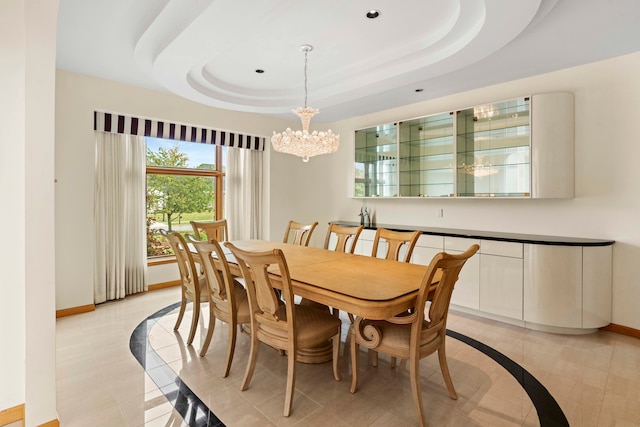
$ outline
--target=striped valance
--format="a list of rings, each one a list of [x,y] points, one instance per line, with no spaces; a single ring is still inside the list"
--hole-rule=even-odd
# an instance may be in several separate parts
[[[184,141],[250,149],[263,151],[265,147],[265,137],[253,136],[213,129],[145,118],[140,118],[114,113],[94,111],[94,130],[104,132],[135,135],[177,140]]]

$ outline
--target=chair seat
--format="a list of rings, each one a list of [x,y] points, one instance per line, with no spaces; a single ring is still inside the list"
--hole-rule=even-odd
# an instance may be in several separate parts
[[[208,283],[205,276],[203,275],[198,277],[198,283],[200,290],[199,294],[200,298],[199,302],[201,303],[208,302],[208,298],[209,292],[208,287]],[[185,294],[188,300],[194,301],[194,296],[192,291],[185,289]]]
[[[250,323],[250,309],[248,296],[245,288],[238,282],[234,280],[234,291],[236,307],[237,324]],[[228,304],[225,302],[221,304],[214,304],[214,312],[217,318],[227,322],[229,321],[230,317]]]
[[[313,347],[324,342],[339,333],[341,326],[341,320],[326,311],[319,309],[306,306],[295,305],[295,317],[297,336],[297,344],[299,349]],[[288,333],[286,327],[282,329],[270,327],[262,323],[259,330],[272,338],[284,340],[285,343],[288,338]],[[279,319],[286,321],[286,305],[280,305],[276,313]]]
[[[298,346],[301,348],[311,347],[323,342],[330,338],[340,331],[342,323],[340,319],[323,310],[311,307],[296,305],[296,322]],[[280,308],[284,313],[284,306]],[[315,335],[316,339],[312,340]],[[325,338],[318,338],[318,336],[323,337]]]
[[[236,306],[238,321],[238,323],[250,323],[250,309],[248,295],[246,290],[243,285],[238,282],[234,281],[234,287],[236,302]]]
[[[377,346],[372,346],[378,351],[396,357],[409,359],[411,324],[396,324],[384,321],[375,321],[365,320],[364,328],[373,327],[378,331],[378,336],[380,340]],[[421,335],[420,344],[421,349],[427,347],[429,348],[440,340],[440,337],[436,331],[426,329],[428,325],[428,321],[423,321],[423,330]],[[358,342],[365,347],[369,347],[367,342],[363,337],[359,337]]]

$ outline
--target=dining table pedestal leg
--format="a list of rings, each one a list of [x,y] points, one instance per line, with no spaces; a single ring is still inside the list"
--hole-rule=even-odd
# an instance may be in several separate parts
[[[325,363],[332,360],[332,350],[333,346],[331,340],[326,340],[328,341],[324,344],[314,347],[302,349],[297,350],[296,360],[301,363],[316,364]]]
[[[298,349],[296,359],[299,362],[313,364],[325,363],[332,360],[332,340],[330,339],[325,343],[314,347],[302,349]],[[303,297],[299,305],[301,305],[327,312],[331,312],[331,310],[328,306],[314,302]],[[335,315],[337,316],[337,311]]]

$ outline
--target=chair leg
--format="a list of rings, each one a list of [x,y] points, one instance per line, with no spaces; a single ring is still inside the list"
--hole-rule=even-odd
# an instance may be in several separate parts
[[[342,354],[344,368],[348,370],[348,364],[349,362],[348,357],[348,352],[350,352],[350,346],[351,340],[353,336],[352,331],[353,326],[352,322],[349,326],[347,333],[343,350],[343,356]]]
[[[235,348],[237,332],[237,323],[235,319],[231,319],[229,323],[229,335],[227,353],[226,363],[224,372],[222,377],[227,377],[229,373],[231,366],[233,358]]]
[[[195,335],[199,318],[200,310],[200,303],[196,301],[192,301],[193,307],[192,323],[189,335],[187,342],[187,345],[191,345],[195,337]]]
[[[204,342],[199,354],[200,357],[203,357],[206,353],[210,344],[215,327],[216,319],[214,314],[212,310],[210,310],[209,313],[209,323],[208,328],[207,335]]]
[[[257,338],[253,332],[254,329],[252,324],[251,344],[250,347],[250,353],[248,362],[243,382],[241,388],[242,392],[247,389],[251,380],[256,364],[258,351],[259,347],[259,343]]]
[[[333,361],[332,359],[334,376],[337,382],[341,380],[341,376],[338,365],[339,356],[340,340],[340,331],[338,334],[332,337],[333,351]]]
[[[287,377],[287,382],[285,396],[284,411],[283,416],[288,417],[290,415],[291,411],[295,382],[295,372],[296,354],[296,350],[295,346],[290,344],[287,353],[288,364]]]
[[[174,331],[177,331],[180,325],[184,315],[186,307],[187,301],[183,294],[181,304],[177,320],[175,325],[174,326]]]
[[[357,379],[358,367],[359,349],[359,345],[357,342],[355,335],[352,335],[350,344],[351,358],[352,382],[350,392],[355,393],[357,389]]]
[[[391,357],[390,367],[392,368],[396,368],[397,364],[397,358],[394,356]]]
[[[420,388],[420,380],[419,365],[420,359],[416,355],[412,355],[409,360],[410,368],[411,386],[414,404],[418,416],[419,422],[420,427],[426,427],[426,421],[424,416],[424,412],[423,405]]]
[[[445,348],[443,344],[438,350],[438,357],[441,371],[451,399],[457,400],[458,397],[453,384],[448,367]]]
[[[378,352],[375,351],[370,349],[368,351],[371,355],[372,361],[372,365],[373,367],[377,367],[378,365]]]

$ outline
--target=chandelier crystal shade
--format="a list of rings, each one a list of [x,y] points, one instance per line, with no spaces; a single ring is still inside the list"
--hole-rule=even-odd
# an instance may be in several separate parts
[[[300,47],[305,54],[304,71],[304,79],[305,99],[304,106],[291,111],[300,118],[302,125],[302,130],[293,131],[290,127],[281,133],[274,132],[271,141],[273,147],[275,151],[301,157],[304,162],[308,162],[309,158],[314,156],[336,152],[339,145],[339,135],[333,133],[332,130],[318,132],[318,131],[309,132],[309,127],[311,118],[320,111],[307,106],[307,57],[308,53],[314,47],[305,44]]]

